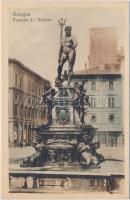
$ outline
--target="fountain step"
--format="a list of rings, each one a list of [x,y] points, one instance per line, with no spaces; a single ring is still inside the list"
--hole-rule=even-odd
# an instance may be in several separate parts
[[[19,192],[19,191],[24,193],[29,192],[36,193],[34,192],[40,193],[44,193],[53,192],[54,189],[57,194],[59,191],[64,192],[72,191],[82,192],[112,192],[116,191],[122,192],[124,187],[124,183],[125,179],[123,167],[123,162],[111,161],[106,161],[102,163],[100,168],[82,169],[78,162],[70,163],[64,163],[64,165],[60,165],[60,163],[49,163],[49,162],[45,165],[41,167],[30,167],[22,168],[17,164],[10,166],[9,173],[9,177],[10,183],[9,192]],[[117,165],[116,170],[112,166]],[[108,169],[109,164],[111,168]]]

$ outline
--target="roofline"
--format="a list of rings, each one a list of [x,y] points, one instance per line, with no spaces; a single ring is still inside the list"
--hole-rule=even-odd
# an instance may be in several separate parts
[[[93,27],[88,30],[113,30],[111,29],[116,30],[117,30],[117,28],[113,26],[111,27],[106,27],[108,26],[104,27]]]
[[[105,73],[104,74],[100,74],[96,73],[98,74],[73,74],[72,79],[81,78],[79,79],[83,78],[81,79],[88,78],[94,78],[98,77],[111,78],[121,78],[122,74],[111,74],[113,73],[109,74]]]
[[[8,61],[9,63],[13,63],[19,66],[24,70],[25,70],[38,78],[39,78],[44,81],[51,83],[50,84],[52,83],[48,80],[44,78],[35,72],[31,70],[31,69],[26,66],[21,62],[14,58],[9,58]]]

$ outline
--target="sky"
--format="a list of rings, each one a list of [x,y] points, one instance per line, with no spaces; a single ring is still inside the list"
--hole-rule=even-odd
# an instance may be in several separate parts
[[[96,8],[90,7],[74,8],[55,8],[51,7],[47,8],[17,9],[11,9],[9,13],[9,33],[8,40],[9,48],[8,53],[10,58],[15,58],[34,71],[53,82],[57,74],[58,58],[58,54],[60,43],[60,29],[58,21],[61,17],[66,18],[66,25],[72,25],[72,35],[76,36],[78,42],[78,46],[76,49],[76,61],[74,67],[74,71],[84,69],[85,63],[86,62],[88,67],[89,43],[89,29],[96,27],[113,27],[117,28],[117,36],[118,48],[124,46],[125,24],[125,19],[123,10],[120,8],[114,8],[109,7],[103,8],[100,7]],[[22,12],[30,13],[30,17],[24,17],[28,18],[28,22],[13,22],[13,18],[17,18],[24,19],[23,17],[13,17],[13,12]],[[38,22],[37,18],[51,19],[50,21],[46,21]],[[35,22],[30,22],[30,18],[35,18]],[[67,70],[67,64],[63,67]]]

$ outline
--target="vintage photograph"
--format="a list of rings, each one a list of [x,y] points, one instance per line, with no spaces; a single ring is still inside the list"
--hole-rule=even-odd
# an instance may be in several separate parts
[[[87,2],[79,4],[75,2],[66,4],[45,4],[42,2],[41,7],[38,3],[34,6],[10,6],[8,10],[8,100],[8,142],[7,146],[8,150],[8,191],[10,194],[27,193],[31,195],[36,194],[93,194],[96,198],[96,194],[113,196],[126,194],[125,188],[127,176],[126,172],[127,164],[126,148],[128,141],[126,134],[128,130],[125,124],[125,91],[127,64],[127,38],[126,11],[129,4],[116,2],[116,4],[102,2],[92,3]]]

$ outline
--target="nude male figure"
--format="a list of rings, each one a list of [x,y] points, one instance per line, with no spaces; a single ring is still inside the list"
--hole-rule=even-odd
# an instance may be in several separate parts
[[[70,79],[72,74],[73,74],[73,67],[75,62],[76,54],[75,48],[76,48],[78,44],[76,38],[72,35],[71,34],[72,27],[70,26],[66,26],[65,29],[65,37],[63,37],[61,43],[61,47],[59,57],[59,61],[58,59],[59,64],[57,72],[58,72],[58,75],[57,79],[60,80],[61,80],[61,75],[63,66],[66,61],[68,61],[69,65],[68,72],[68,83],[70,83]]]

